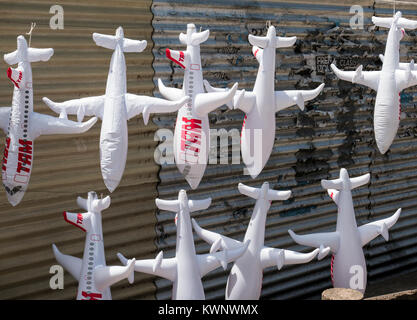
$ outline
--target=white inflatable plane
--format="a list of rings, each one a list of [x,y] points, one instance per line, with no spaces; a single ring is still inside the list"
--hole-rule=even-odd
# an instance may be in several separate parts
[[[269,184],[265,181],[260,189],[247,186],[241,183],[238,186],[239,192],[257,200],[244,238],[244,242],[250,241],[248,248],[244,254],[236,260],[231,270],[227,283],[225,296],[227,300],[257,300],[260,296],[262,287],[263,269],[276,265],[279,271],[285,265],[300,264],[309,262],[318,254],[319,248],[310,253],[304,254],[288,250],[272,248],[264,246],[265,226],[267,213],[273,200],[287,200],[290,196],[292,191],[278,191],[269,189]],[[224,250],[232,250],[241,246],[241,242],[201,228],[193,218],[193,225],[196,232],[202,239],[212,245],[210,252],[214,252],[221,248]]]
[[[178,169],[182,173],[193,190],[197,188],[204,174],[209,155],[210,145],[210,131],[208,117],[208,113],[225,104],[232,100],[239,84],[235,83],[232,89],[228,92],[205,93],[203,83],[203,77],[200,53],[200,44],[206,41],[209,36],[209,29],[202,32],[196,32],[196,28],[194,24],[187,24],[187,34],[181,33],[179,37],[180,42],[187,46],[185,51],[178,51],[166,49],[166,54],[169,59],[177,64],[184,69],[184,77],[182,89],[165,87],[161,80],[158,79],[159,90],[164,97],[170,100],[177,100],[187,95],[192,99],[178,111],[173,144],[174,156]]]
[[[340,177],[335,180],[322,180],[321,184],[323,188],[328,190],[328,193],[338,207],[336,231],[334,232],[320,233],[308,235],[297,235],[291,230],[289,230],[290,235],[297,243],[322,249],[329,247],[333,255],[331,265],[331,276],[334,287],[355,289],[364,292],[366,287],[367,279],[367,272],[365,259],[362,247],[381,234],[387,242],[389,238],[388,230],[395,224],[399,217],[401,212],[401,208],[396,211],[395,214],[388,218],[366,224],[358,227],[356,223],[351,191],[353,189],[369,183],[370,174],[363,175],[355,178],[350,178],[346,169],[342,168],[340,171]]]
[[[130,261],[127,266],[106,266],[103,238],[101,211],[109,207],[111,200],[109,196],[99,200],[95,192],[89,192],[87,199],[77,197],[77,204],[82,208],[88,212],[84,213],[74,213],[64,212],[64,219],[69,223],[83,230],[86,234],[83,260],[72,256],[62,254],[54,244],[52,246],[55,257],[59,264],[63,266],[79,283],[77,294],[77,300],[111,300],[110,286],[115,283],[123,279],[128,278],[129,282],[133,283],[135,260]]]
[[[138,114],[143,113],[144,123],[148,123],[150,113],[163,113],[176,111],[187,101],[187,97],[181,97],[176,101],[172,102],[157,98],[137,95],[127,93],[126,80],[126,64],[123,52],[141,52],[146,48],[147,42],[132,40],[124,37],[123,28],[119,27],[114,36],[93,33],[93,39],[97,45],[114,51],[111,59],[105,95],[71,100],[61,103],[56,103],[46,98],[42,100],[54,111],[64,116],[68,114],[76,114],[79,122],[86,116],[97,115],[102,121],[100,140],[100,163],[103,180],[108,190],[112,193],[119,184],[125,168],[128,146],[128,134],[127,121]]]
[[[178,200],[166,200],[156,199],[156,204],[159,209],[177,213],[175,219],[177,229],[176,248],[176,256],[173,258],[164,259],[162,250],[155,259],[139,260],[135,261],[135,271],[156,275],[167,279],[173,282],[172,300],[204,300],[205,297],[201,278],[211,271],[221,266],[226,270],[228,263],[235,260],[243,254],[248,246],[248,242],[235,246],[233,250],[228,250],[207,254],[196,255],[190,217],[190,213],[195,211],[207,209],[211,203],[211,199],[197,200],[188,200],[186,192],[181,190],[178,196]],[[122,263],[126,265],[132,262],[119,253],[118,256]]]
[[[363,67],[361,64],[355,71],[341,71],[333,64],[330,66],[336,75],[340,79],[367,86],[377,92],[374,113],[374,128],[376,143],[379,150],[384,155],[390,147],[395,137],[398,130],[401,114],[400,94],[402,90],[412,86],[417,85],[417,72],[414,66],[414,60],[410,63],[399,63],[399,57],[400,41],[405,34],[404,29],[417,29],[417,21],[406,19],[401,17],[401,12],[397,12],[393,18],[372,17],[372,21],[376,26],[390,28],[386,42],[385,55],[380,57],[383,62],[381,71],[362,71]]]
[[[26,40],[23,36],[17,36],[17,50],[11,53],[4,55],[4,59],[7,64],[12,65],[18,64],[16,69],[9,67],[7,71],[7,75],[14,85],[12,106],[0,108],[0,126],[6,134],[6,141],[2,166],[2,181],[5,188],[8,201],[15,207],[21,201],[28,187],[34,159],[34,140],[41,135],[60,134],[70,134],[83,133],[92,127],[98,119],[93,118],[86,122],[80,123],[70,121],[65,117],[56,118],[51,116],[38,113],[33,111],[33,85],[31,63],[39,61],[48,61],[55,51],[51,48],[45,49],[28,48]]]
[[[253,46],[252,51],[259,63],[259,67],[254,87],[252,93],[244,90],[239,90],[234,99],[233,104],[235,109],[241,109],[246,115],[242,126],[241,139],[241,154],[248,171],[252,178],[256,178],[261,172],[269,158],[273,148],[276,134],[276,120],[275,113],[286,108],[297,104],[301,110],[304,110],[304,103],[317,97],[324,87],[324,83],[313,90],[293,90],[275,91],[275,80],[276,48],[291,47],[296,41],[296,37],[276,37],[276,30],[274,26],[269,26],[266,38],[262,37],[250,35],[248,37],[249,42]],[[208,92],[219,92],[228,91],[228,89],[222,89],[211,87],[209,83],[205,81],[205,87]]]

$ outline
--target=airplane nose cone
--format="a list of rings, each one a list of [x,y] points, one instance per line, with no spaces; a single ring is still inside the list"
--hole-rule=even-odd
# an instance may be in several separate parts
[[[12,206],[17,206],[22,200],[25,193],[23,190],[12,195],[6,192],[7,198],[9,202]]]

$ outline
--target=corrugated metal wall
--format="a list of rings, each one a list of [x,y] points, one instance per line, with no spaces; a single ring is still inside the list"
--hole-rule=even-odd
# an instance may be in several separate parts
[[[22,202],[16,207],[12,207],[7,201],[4,190],[0,187],[0,299],[75,299],[77,283],[66,271],[64,290],[50,290],[49,285],[49,267],[57,263],[53,256],[51,244],[56,243],[63,253],[82,257],[85,233],[63,221],[62,210],[79,211],[75,200],[78,195],[86,197],[88,191],[93,190],[99,193],[108,194],[101,177],[99,166],[99,135],[101,124],[100,120],[91,130],[82,135],[42,136],[35,141],[34,166],[29,188]],[[146,39],[149,44],[146,50],[141,54],[126,53],[128,85],[128,92],[151,95],[153,91],[151,1],[140,0],[94,1],[8,1],[0,0],[0,23],[1,55],[16,50],[16,36],[27,33],[32,21],[37,23],[32,39],[32,47],[54,47],[55,53],[49,62],[33,63],[35,111],[53,114],[41,101],[43,95],[57,101],[103,94],[112,51],[96,46],[92,39],[92,32],[113,34],[118,26],[123,26],[127,37],[135,39]],[[141,116],[129,121],[129,146],[127,164],[121,184],[111,196],[112,202],[111,207],[103,213],[104,242],[108,264],[120,264],[116,257],[117,250],[129,256],[146,257],[155,256],[155,203],[158,166],[153,162],[155,124],[144,126]],[[155,287],[150,276],[136,273],[134,285],[129,285],[126,279],[112,287],[113,298],[155,298]],[[0,67],[0,106],[10,106],[13,88],[6,76],[7,66],[1,58]],[[50,7],[56,3],[64,7],[64,30],[53,30],[49,29]],[[4,136],[2,132],[1,153],[4,147]]]
[[[286,232],[290,228],[301,234],[334,230],[337,209],[320,185],[320,179],[336,178],[341,167],[347,168],[352,176],[371,172],[371,184],[353,191],[358,225],[393,214],[398,207],[404,208],[401,217],[390,233],[390,242],[386,243],[380,236],[365,248],[369,282],[417,268],[417,209],[415,200],[417,193],[417,151],[415,98],[416,87],[405,90],[402,94],[402,119],[397,137],[388,153],[384,156],[377,152],[373,132],[373,108],[376,93],[365,87],[338,80],[330,70],[322,73],[316,71],[316,58],[329,57],[329,62],[336,58],[339,64],[357,65],[364,64],[364,70],[375,70],[382,66],[377,55],[384,52],[387,29],[374,29],[370,19],[374,15],[392,15],[392,5],[371,1],[345,1],[343,5],[327,0],[281,1],[214,0],[197,4],[192,0],[156,1],[152,4],[154,33],[154,83],[159,76],[166,85],[182,87],[183,71],[164,57],[164,48],[183,49],[178,39],[179,32],[186,32],[186,23],[195,23],[198,29],[210,29],[210,38],[200,46],[204,77],[215,85],[222,86],[238,81],[241,88],[252,90],[258,66],[247,40],[248,33],[264,36],[268,19],[276,26],[280,35],[297,36],[298,40],[294,48],[277,49],[276,89],[314,88],[323,81],[327,86],[318,98],[306,105],[306,111],[302,112],[294,106],[277,114],[276,143],[271,157],[262,173],[255,180],[243,175],[243,165],[230,164],[224,165],[208,165],[205,175],[198,189],[192,192],[175,165],[164,165],[160,172],[159,197],[166,199],[175,198],[180,187],[187,190],[190,198],[213,197],[212,205],[208,210],[192,214],[202,226],[237,239],[242,239],[255,201],[238,193],[236,185],[240,182],[259,187],[263,181],[269,181],[276,189],[291,189],[294,195],[285,202],[273,202],[268,216],[266,234],[266,245],[305,251],[310,250],[295,244]],[[264,273],[262,299],[305,298],[318,298],[322,290],[331,286],[330,275],[330,257],[304,265],[285,267],[278,273],[274,267]],[[157,212],[158,247],[165,250],[167,257],[174,255],[175,233],[173,215],[165,212]],[[244,114],[239,111],[230,111],[224,106],[209,115],[212,128],[241,129]],[[224,299],[226,278],[230,270],[230,265],[227,272],[217,269],[204,278],[206,298]],[[416,31],[408,31],[401,44],[401,61],[409,61],[417,56]],[[349,28],[350,8],[354,4],[363,5],[365,30],[353,30]],[[171,297],[171,282],[157,279],[157,298],[166,299]],[[166,115],[153,118],[160,128],[173,128],[175,116]],[[417,19],[417,6],[396,4],[407,18]],[[207,252],[209,247],[198,239],[197,252]]]

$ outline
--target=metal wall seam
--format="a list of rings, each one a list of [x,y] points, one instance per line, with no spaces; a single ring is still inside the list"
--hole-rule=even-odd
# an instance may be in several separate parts
[[[84,246],[85,234],[64,221],[61,213],[65,210],[77,212],[76,196],[86,197],[88,191],[93,190],[104,196],[109,194],[102,180],[99,161],[99,140],[101,120],[91,130],[82,135],[42,136],[35,141],[34,166],[29,188],[23,200],[16,208],[8,203],[3,188],[0,193],[0,299],[75,299],[77,282],[65,271],[64,290],[52,290],[49,286],[49,268],[56,263],[51,246],[55,242],[63,253],[81,257]],[[52,30],[49,26],[49,21],[53,14],[49,13],[50,7],[55,4],[45,0],[22,2],[0,0],[0,32],[2,54],[16,50],[16,37],[27,32],[33,20],[37,24],[32,37],[32,47],[53,47],[55,52],[50,61],[33,63],[34,93],[34,111],[53,114],[40,99],[45,96],[59,102],[80,97],[100,95],[104,93],[112,51],[96,46],[92,38],[93,31],[113,35],[118,26],[123,26],[126,37],[148,41],[148,48],[140,54],[126,53],[128,93],[151,95],[154,89],[152,62],[152,25],[151,0],[131,1],[127,0],[111,1],[83,1],[71,0],[58,2],[64,8],[64,30]],[[103,232],[107,264],[121,265],[116,256],[117,252],[140,258],[153,257],[155,250],[155,203],[158,168],[152,157],[156,143],[153,139],[156,126],[151,123],[145,127],[141,115],[128,122],[129,142],[126,168],[120,185],[111,195],[111,207],[103,212]],[[155,299],[155,287],[152,277],[144,274],[135,274],[135,282],[132,286],[125,279],[112,287],[113,299]],[[0,95],[0,106],[11,105],[12,85],[4,74],[8,66],[1,60]]]
[[[198,189],[192,191],[174,165],[163,165],[159,175],[158,196],[164,199],[174,199],[181,188],[187,190],[189,198],[213,198],[210,209],[192,214],[201,226],[237,239],[242,239],[255,201],[239,194],[236,187],[239,182],[258,187],[265,180],[278,190],[292,189],[292,197],[285,202],[273,202],[267,220],[265,245],[308,252],[309,249],[295,244],[286,231],[291,228],[300,234],[335,230],[337,208],[320,185],[320,180],[338,177],[341,166],[347,168],[351,176],[371,173],[370,185],[353,190],[354,203],[358,225],[393,214],[401,206],[403,211],[398,222],[390,231],[390,240],[387,244],[381,237],[365,247],[369,283],[389,275],[417,269],[417,255],[415,251],[417,212],[415,201],[417,190],[416,158],[417,154],[415,96],[415,88],[410,88],[401,93],[402,118],[396,139],[387,155],[381,155],[376,149],[373,130],[373,106],[376,93],[365,87],[338,80],[330,69],[320,74],[316,65],[316,57],[342,58],[353,66],[364,65],[364,70],[377,70],[381,65],[378,55],[384,52],[387,29],[373,28],[372,15],[392,15],[392,6],[372,1],[349,1],[340,6],[332,1],[265,1],[227,0],[196,3],[190,0],[167,1],[155,0],[152,5],[153,25],[155,84],[160,77],[167,86],[182,87],[183,71],[164,56],[165,48],[177,50],[185,49],[178,39],[179,32],[185,32],[187,23],[195,23],[197,28],[210,29],[210,38],[200,46],[204,78],[215,86],[230,86],[238,80],[240,88],[251,90],[257,73],[258,63],[251,53],[251,47],[247,40],[248,34],[265,35],[267,20],[276,26],[279,35],[297,36],[295,47],[277,49],[276,89],[313,88],[323,81],[326,85],[319,97],[306,104],[306,111],[302,112],[295,106],[279,112],[276,118],[276,141],[272,155],[262,173],[255,180],[243,174],[243,164],[231,164],[232,143],[229,139],[229,164],[209,164]],[[274,267],[265,271],[261,299],[308,298],[319,298],[322,290],[331,286],[330,275],[330,256],[322,261],[315,260],[306,265],[286,266],[279,272]],[[176,229],[173,214],[157,210],[158,250],[164,250],[164,256],[170,257],[174,255]],[[239,111],[230,111],[224,106],[209,115],[210,125],[212,129],[240,130],[244,114]],[[203,279],[207,299],[223,299],[230,265],[227,271],[217,269]],[[416,56],[416,31],[407,31],[408,36],[401,41],[400,61],[409,61]],[[351,5],[361,5],[364,11],[364,29],[351,29],[349,23],[353,15],[349,12]],[[171,282],[157,278],[157,299],[171,298]],[[173,130],[176,115],[157,115],[153,121],[161,128]],[[417,19],[417,6],[396,5],[406,18]],[[195,236],[198,253],[208,252],[209,246]]]

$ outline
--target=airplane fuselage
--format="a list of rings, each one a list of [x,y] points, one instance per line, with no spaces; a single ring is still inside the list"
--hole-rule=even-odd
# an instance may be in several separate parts
[[[27,61],[19,62],[17,70],[20,74],[20,82],[14,84],[13,98],[9,118],[8,134],[6,135],[6,139],[2,167],[2,179],[6,192],[7,198],[12,205],[16,205],[21,201],[28,186],[32,169],[34,145],[30,119],[33,112],[33,99],[32,76],[31,64]]]
[[[393,24],[388,34],[383,64],[381,69],[378,87],[375,104],[374,117],[374,128],[376,141],[381,153],[385,153],[389,148],[395,138],[399,125],[401,113],[400,95],[400,91],[397,87],[395,72],[399,67],[399,45],[400,39],[396,24]]]
[[[259,199],[256,203],[253,212],[244,238],[244,242],[250,240],[249,246],[243,255],[235,261],[227,281],[226,292],[226,300],[255,300],[259,299],[261,293],[263,276],[263,269],[260,258],[260,254],[264,244],[265,226],[267,213],[270,207],[270,201],[263,199]]]
[[[256,96],[256,102],[251,111],[245,115],[245,119],[242,127],[241,136],[241,142],[242,158],[249,172],[253,176],[257,176],[265,165],[268,159],[273,147],[275,139],[276,122],[275,111],[276,113],[275,100],[274,75],[275,75],[275,47],[270,46],[263,49],[258,71],[253,91]],[[254,54],[257,55],[259,51],[255,51]]]
[[[175,129],[173,150],[176,163],[178,168],[193,189],[197,187],[203,177],[209,155],[210,143],[210,130],[209,126],[208,115],[201,115],[196,113],[194,109],[194,104],[195,96],[200,93],[204,93],[203,80],[200,52],[200,47],[188,45],[186,51],[183,53],[187,55],[187,61],[189,61],[185,67],[183,85],[183,89],[184,96],[190,96],[191,101],[183,106],[178,111]]]
[[[126,89],[126,65],[124,55],[118,43],[112,55],[107,82],[100,138],[100,150],[101,172],[106,185],[111,192],[117,187],[122,177],[126,163],[128,143],[127,112],[125,99]]]
[[[178,214],[177,225],[176,259],[177,265],[177,277],[173,283],[172,300],[204,300],[205,298],[204,291],[201,279],[200,268],[197,259],[198,259],[196,255],[190,218],[190,214],[187,209],[181,208],[181,210]]]
[[[111,296],[110,287],[108,287],[103,291],[98,290],[95,285],[94,278],[94,269],[99,266],[106,266],[103,238],[101,213],[91,213],[90,220],[91,225],[89,230],[84,230],[86,233],[85,243],[78,288],[77,295],[77,300],[111,300]],[[78,223],[82,224],[83,215],[79,214],[77,220]],[[79,218],[82,221],[78,221]]]
[[[339,247],[336,254],[333,255],[332,259],[331,274],[334,287],[347,288],[355,289],[364,292],[365,290],[367,279],[367,272],[365,259],[358,229],[356,222],[352,199],[351,191],[348,188],[340,191],[338,203],[338,210],[336,231],[338,231],[340,236]]]

